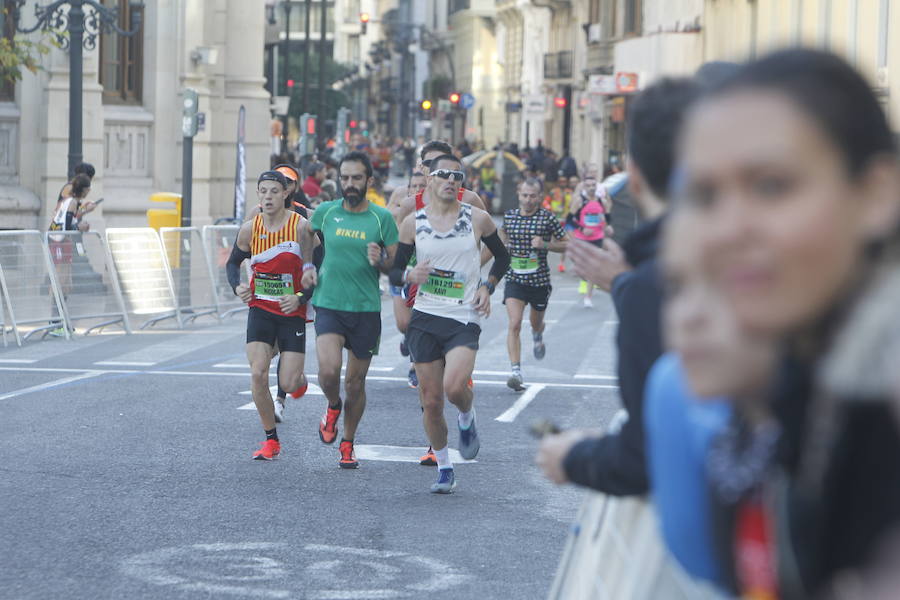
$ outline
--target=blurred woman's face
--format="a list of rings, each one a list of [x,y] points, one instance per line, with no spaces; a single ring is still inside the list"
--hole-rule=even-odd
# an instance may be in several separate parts
[[[714,276],[733,308],[741,325],[759,332],[781,334],[810,323],[823,314],[850,281],[860,258],[865,234],[860,209],[862,190],[849,178],[844,161],[831,139],[791,101],[777,92],[747,90],[703,102],[691,112],[686,123],[680,149],[686,177],[685,200],[702,221],[697,240]]]
[[[663,311],[664,333],[668,347],[679,355],[692,391],[702,398],[727,397],[734,398],[757,392],[769,381],[775,354],[773,345],[767,337],[752,334],[740,328],[734,311],[721,289],[716,286],[704,261],[698,239],[704,226],[703,219],[696,216],[689,209],[675,213],[667,225],[662,255],[667,291]]]

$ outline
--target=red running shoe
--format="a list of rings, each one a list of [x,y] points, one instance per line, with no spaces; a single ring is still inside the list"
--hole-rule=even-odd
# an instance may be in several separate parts
[[[339,461],[339,466],[344,469],[355,469],[359,467],[358,461],[356,459],[352,441],[342,440],[339,447],[341,457]]]
[[[420,458],[419,464],[423,466],[437,466],[437,462],[436,457],[431,446],[429,446],[426,453]]]
[[[266,441],[261,443],[261,448],[253,454],[253,460],[273,460],[280,455],[281,447],[278,440],[268,439]]]
[[[319,425],[319,436],[321,441],[326,444],[331,444],[335,441],[337,434],[337,421],[341,413],[341,409],[337,409],[327,408],[326,413],[322,418]]]

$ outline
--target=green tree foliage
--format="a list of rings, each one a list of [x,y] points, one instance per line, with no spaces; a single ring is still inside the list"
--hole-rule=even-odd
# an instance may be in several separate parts
[[[52,46],[59,46],[46,31],[42,33],[42,37],[35,41],[20,35],[13,35],[15,31],[13,25],[11,7],[7,6],[0,10],[0,87],[11,87],[23,78],[23,68],[34,74],[43,69],[41,62],[41,57],[48,54]],[[10,3],[0,0],[0,6]]]

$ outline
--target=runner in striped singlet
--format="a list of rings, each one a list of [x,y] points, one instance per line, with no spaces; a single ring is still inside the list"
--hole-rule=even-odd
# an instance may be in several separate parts
[[[277,345],[281,356],[279,377],[283,384],[300,396],[307,385],[304,373],[306,300],[300,288],[305,257],[312,256],[313,240],[306,230],[304,218],[286,208],[284,202],[287,191],[287,183],[282,173],[267,171],[261,174],[258,181],[258,192],[262,210],[254,219],[242,225],[226,268],[228,279],[236,295],[249,305],[246,345],[247,354],[251,369],[252,393],[267,439],[252,457],[258,460],[272,460],[280,454],[281,448],[276,429],[275,410],[269,387],[269,367]],[[240,266],[245,259],[250,259],[252,272],[250,285],[240,284]]]

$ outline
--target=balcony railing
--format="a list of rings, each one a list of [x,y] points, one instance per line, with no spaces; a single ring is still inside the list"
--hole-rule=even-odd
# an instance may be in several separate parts
[[[544,55],[544,79],[562,79],[571,78],[573,73],[573,55],[572,51],[562,51],[554,53],[548,53]]]

